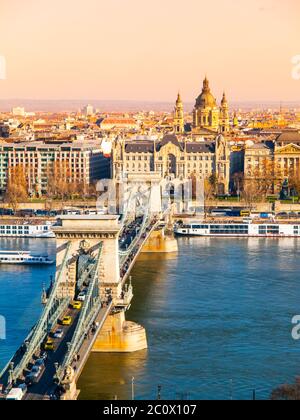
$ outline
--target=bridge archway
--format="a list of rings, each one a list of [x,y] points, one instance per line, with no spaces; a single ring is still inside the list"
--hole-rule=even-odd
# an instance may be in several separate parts
[[[75,296],[76,282],[78,266],[78,259],[83,255],[94,255],[102,242],[103,250],[101,257],[99,280],[102,294],[105,288],[111,288],[116,295],[121,292],[118,242],[120,229],[118,222],[118,216],[90,216],[86,217],[74,216],[62,216],[58,221],[57,225],[53,229],[55,233],[57,241],[57,259],[56,264],[58,273],[60,270],[67,246],[70,244],[67,263],[59,285],[58,293],[58,297],[62,298]]]

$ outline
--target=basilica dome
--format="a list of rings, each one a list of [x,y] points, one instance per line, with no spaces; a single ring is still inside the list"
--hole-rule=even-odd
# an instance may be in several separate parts
[[[203,87],[202,92],[196,100],[196,108],[202,108],[200,109],[211,108],[216,108],[217,106],[216,100],[210,91],[209,82],[207,78],[206,77],[203,83]]]

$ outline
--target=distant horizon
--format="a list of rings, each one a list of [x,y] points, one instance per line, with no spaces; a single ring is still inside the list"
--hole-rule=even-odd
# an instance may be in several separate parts
[[[152,0],[151,5],[140,0],[87,0],[83,3],[70,0],[41,1],[37,0],[1,0],[0,31],[1,42],[0,57],[6,64],[0,75],[0,98],[31,98],[49,100],[60,98],[75,101],[74,96],[81,98],[110,98],[115,101],[125,97],[127,101],[175,102],[178,90],[186,103],[190,103],[200,94],[205,74],[209,79],[212,94],[220,101],[224,90],[230,103],[241,102],[241,97],[254,102],[300,101],[300,83],[298,71],[298,57],[300,53],[300,4],[299,0],[239,0],[218,0],[211,2],[188,0],[183,4],[180,0]]]
[[[6,99],[0,98],[0,112],[10,112],[13,107],[24,107],[27,112],[74,112],[87,105],[92,105],[94,109],[103,108],[102,112],[132,112],[143,111],[172,112],[176,102],[160,100],[162,101],[119,99],[121,100],[109,99],[29,99],[16,98]],[[284,108],[300,108],[300,101],[250,100],[228,102],[230,110],[242,109],[246,110],[255,109],[279,109],[281,105]],[[191,112],[195,103],[194,101],[183,101],[185,112]]]

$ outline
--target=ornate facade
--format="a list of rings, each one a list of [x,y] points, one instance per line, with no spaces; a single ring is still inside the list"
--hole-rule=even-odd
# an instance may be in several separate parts
[[[196,100],[196,102],[193,113],[193,123],[194,131],[196,132],[201,129],[207,129],[211,130],[215,132],[227,133],[230,128],[229,121],[229,112],[228,103],[224,92],[220,108],[215,98],[211,92],[208,79],[206,77],[203,83],[203,88],[201,93]]]
[[[274,183],[272,186],[273,191],[269,192],[280,192],[283,181],[296,176],[296,177],[300,178],[300,132],[294,130],[290,131],[287,130],[277,137],[277,138],[274,142],[260,143],[250,146],[245,149],[245,155],[244,166],[246,183],[261,179],[266,179],[266,176],[272,176],[274,179]]]
[[[163,178],[177,178],[182,180],[195,177],[205,179],[213,175],[216,177],[219,193],[224,194],[228,193],[230,173],[230,149],[227,141],[222,135],[218,135],[214,141],[198,142],[192,141],[186,138],[179,139],[175,134],[167,135],[159,141],[145,140],[116,140],[113,148],[112,159],[112,177],[115,179],[127,173],[134,173],[141,174],[158,173]]]

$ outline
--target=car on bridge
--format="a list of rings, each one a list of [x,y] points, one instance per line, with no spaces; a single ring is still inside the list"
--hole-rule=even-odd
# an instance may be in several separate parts
[[[40,358],[36,360],[34,365],[38,367],[44,367],[45,365],[45,360],[42,358]]]
[[[63,338],[64,332],[62,329],[57,329],[55,333],[53,335],[54,338],[59,339]]]
[[[79,293],[77,297],[77,301],[84,302],[86,300],[86,296],[87,292],[85,291],[83,291]]]
[[[82,302],[78,301],[74,301],[71,305],[72,309],[79,310],[82,308]]]
[[[55,348],[53,340],[49,339],[48,339],[45,344],[44,346],[44,350],[49,351],[54,351],[55,349]]]
[[[72,317],[70,316],[66,316],[62,319],[61,324],[65,326],[70,326],[72,322]]]
[[[44,370],[44,366],[38,366],[34,365],[28,375],[26,375],[25,380],[25,384],[28,386],[32,385],[38,382]]]

